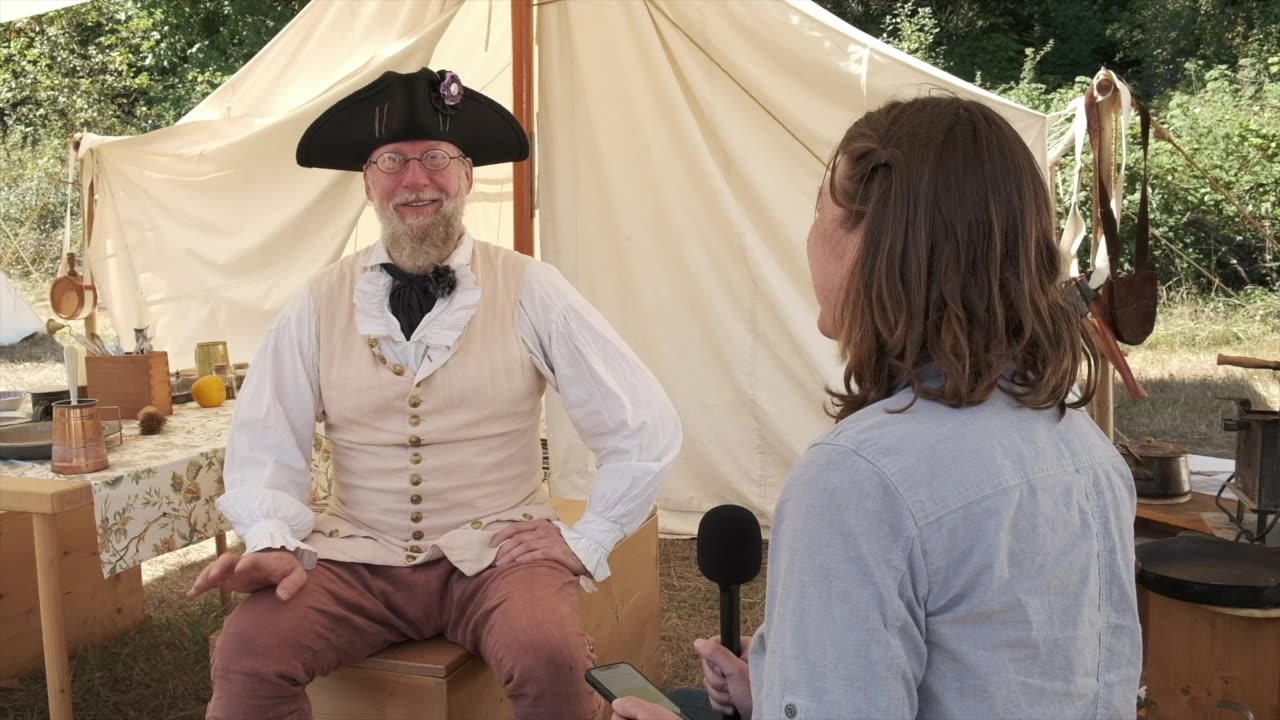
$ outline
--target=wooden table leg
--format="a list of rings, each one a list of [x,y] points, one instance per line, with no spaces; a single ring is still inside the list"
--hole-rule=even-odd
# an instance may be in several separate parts
[[[60,570],[61,553],[54,514],[32,514],[39,602],[50,720],[72,720],[71,682]]]
[[[226,590],[220,589],[219,592],[221,607],[224,616],[228,615],[231,611],[232,607],[232,600],[231,593]],[[220,556],[227,551],[226,537],[225,532],[219,531],[215,536],[215,542],[216,556]]]

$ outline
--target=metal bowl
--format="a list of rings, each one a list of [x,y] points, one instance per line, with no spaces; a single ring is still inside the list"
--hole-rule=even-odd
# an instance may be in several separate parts
[[[0,459],[21,460],[51,460],[52,450],[53,423],[49,421],[26,423],[0,428]],[[104,437],[119,432],[121,422],[114,420],[103,420],[102,424]]]

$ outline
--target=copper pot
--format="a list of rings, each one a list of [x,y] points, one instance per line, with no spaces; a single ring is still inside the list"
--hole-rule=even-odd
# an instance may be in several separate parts
[[[74,402],[70,400],[53,402],[53,441],[51,455],[51,469],[56,473],[65,475],[87,473],[106,469],[109,465],[100,412],[114,409],[117,422],[121,419],[119,406],[99,406],[97,400],[85,399]],[[116,437],[113,446],[122,443],[122,428],[115,433]]]

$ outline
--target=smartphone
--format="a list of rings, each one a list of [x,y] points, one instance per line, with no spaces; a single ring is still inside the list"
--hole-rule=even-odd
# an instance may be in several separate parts
[[[674,713],[683,720],[688,719],[673,702],[658,688],[633,666],[627,661],[590,668],[586,674],[586,681],[609,702],[621,697],[637,697],[656,704]]]

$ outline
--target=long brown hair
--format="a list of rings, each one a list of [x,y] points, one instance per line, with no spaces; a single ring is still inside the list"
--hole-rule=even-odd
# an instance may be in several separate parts
[[[999,388],[1030,409],[1081,407],[1093,396],[1097,352],[1058,281],[1059,267],[1053,204],[1044,179],[1028,147],[1005,119],[978,102],[954,97],[936,96],[889,103],[855,121],[833,153],[825,183],[848,234],[860,236],[836,316],[837,339],[845,367],[843,392],[828,389],[839,420],[910,385],[915,394],[909,406],[919,397],[958,407],[981,404]],[[1087,370],[1081,398],[1066,402],[1083,363]],[[931,362],[941,374],[941,384],[923,382],[919,370]]]

